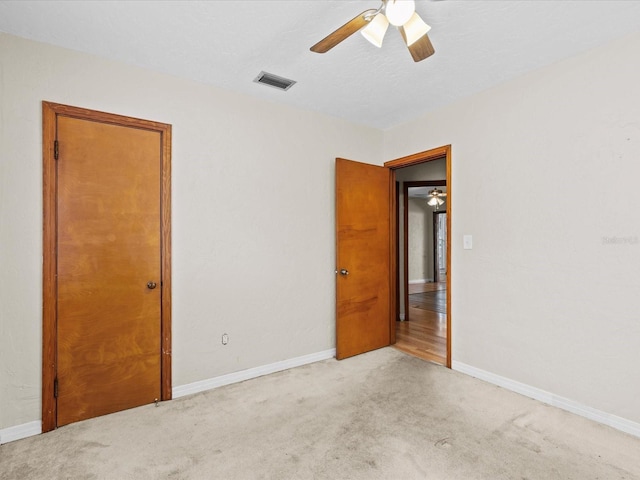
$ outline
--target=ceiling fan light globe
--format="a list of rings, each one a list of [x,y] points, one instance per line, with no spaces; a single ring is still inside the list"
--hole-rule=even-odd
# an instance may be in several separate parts
[[[388,0],[384,11],[389,23],[395,26],[402,26],[410,19],[415,11],[415,0]]]
[[[406,42],[407,46],[411,46],[423,36],[432,28],[426,24],[416,12],[414,12],[410,19],[403,25],[404,30],[406,38]]]
[[[377,47],[381,48],[383,42],[384,36],[388,28],[389,23],[386,17],[381,12],[375,16],[363,30],[361,30],[361,34],[371,43]]]

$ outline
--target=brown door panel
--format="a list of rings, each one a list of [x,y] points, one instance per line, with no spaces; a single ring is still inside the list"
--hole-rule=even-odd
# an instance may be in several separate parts
[[[389,204],[390,196],[389,170],[382,167],[341,159],[336,159],[336,255],[337,259],[336,292],[336,357],[340,359],[389,345],[390,339],[390,212]],[[340,273],[341,269],[349,272]]]
[[[152,402],[160,397],[161,373],[160,349],[161,333],[161,289],[148,289],[147,282],[161,283],[161,182],[161,136],[159,132],[63,116],[58,116],[57,128],[59,151],[57,185],[57,377],[58,381],[57,426]]]

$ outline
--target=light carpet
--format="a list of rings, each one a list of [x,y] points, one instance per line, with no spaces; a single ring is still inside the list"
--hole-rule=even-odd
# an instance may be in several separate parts
[[[328,360],[163,403],[157,407],[150,405],[74,424],[49,433],[0,446],[0,479],[421,479],[446,480],[493,479],[568,479],[585,480],[640,479],[640,439],[616,430],[400,352],[390,347],[341,361]]]

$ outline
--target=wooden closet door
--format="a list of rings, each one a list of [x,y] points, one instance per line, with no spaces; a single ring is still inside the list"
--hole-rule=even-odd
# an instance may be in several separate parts
[[[58,115],[57,123],[58,157],[57,168],[57,426],[153,402],[161,397],[161,136],[160,132]]]

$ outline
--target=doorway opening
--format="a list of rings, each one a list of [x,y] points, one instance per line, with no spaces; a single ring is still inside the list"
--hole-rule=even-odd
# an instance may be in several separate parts
[[[395,201],[392,211],[396,239],[394,247],[397,269],[391,274],[395,276],[396,303],[390,327],[395,334],[395,346],[402,351],[451,368],[451,271],[450,237],[451,213],[451,150],[449,145],[384,163],[393,171],[393,184],[397,190],[392,197]],[[434,188],[446,193],[444,204],[437,202],[428,203],[428,192]]]
[[[441,204],[433,201],[430,193],[435,189],[446,194],[445,165],[443,159],[438,161],[407,168],[398,172],[397,178],[418,178],[427,176],[444,177],[440,180],[418,181],[403,181],[403,203],[398,205],[398,216],[402,218],[402,241],[401,249],[403,261],[400,265],[403,279],[402,286],[403,302],[397,313],[396,334],[396,348],[424,359],[443,365],[446,363],[446,293],[446,228],[439,228],[446,219],[446,200]]]

